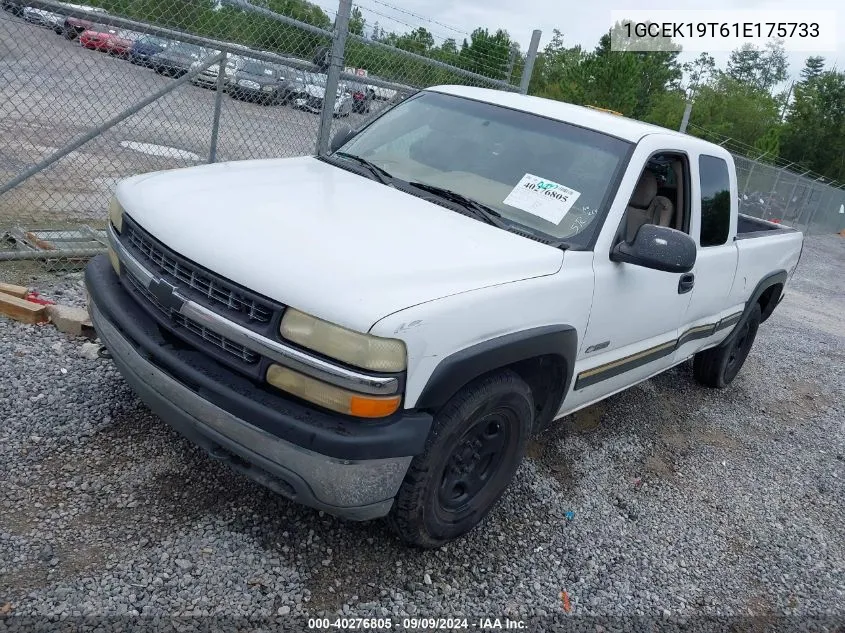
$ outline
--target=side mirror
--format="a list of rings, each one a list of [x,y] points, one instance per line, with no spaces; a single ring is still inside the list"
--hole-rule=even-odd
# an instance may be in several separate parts
[[[685,273],[690,271],[694,266],[697,254],[695,242],[686,233],[667,227],[650,224],[644,224],[639,229],[631,243],[623,241],[616,245],[611,252],[610,259],[617,262],[622,262],[662,271],[676,273]]]
[[[334,152],[344,145],[349,140],[355,135],[355,131],[351,126],[344,124],[335,134],[330,143],[330,151]]]

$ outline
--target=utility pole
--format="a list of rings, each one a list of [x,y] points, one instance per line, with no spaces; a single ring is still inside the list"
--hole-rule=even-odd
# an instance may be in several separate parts
[[[784,102],[780,117],[781,123],[784,121],[786,114],[787,109],[792,92],[794,87],[795,82],[794,79],[791,83]]]

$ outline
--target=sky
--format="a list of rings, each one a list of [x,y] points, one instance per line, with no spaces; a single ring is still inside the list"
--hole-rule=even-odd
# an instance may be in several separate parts
[[[810,9],[836,11],[836,51],[802,52],[789,53],[790,75],[797,78],[807,56],[819,53],[840,70],[845,70],[845,5],[839,0],[810,0],[797,6],[794,0],[746,0],[739,2],[724,0],[709,0],[705,6],[698,0],[635,0],[597,0],[577,4],[554,0],[353,0],[353,4],[360,7],[369,27],[376,21],[387,31],[403,32],[422,25],[435,35],[437,43],[448,37],[453,37],[459,42],[477,26],[485,27],[493,31],[504,27],[523,49],[527,50],[533,28],[542,30],[540,49],[550,41],[554,27],[562,31],[566,45],[580,44],[590,51],[611,25],[611,10],[635,9],[640,10],[689,10],[705,8],[712,10],[744,9],[754,11],[760,21],[778,10]],[[337,0],[315,0],[333,18],[337,8]],[[729,53],[712,53],[719,67],[724,68]],[[687,53],[680,56],[683,63],[698,53]]]

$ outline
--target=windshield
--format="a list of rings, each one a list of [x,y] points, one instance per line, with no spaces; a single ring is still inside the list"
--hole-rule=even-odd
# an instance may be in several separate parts
[[[309,73],[307,77],[307,82],[321,86],[325,86],[326,76],[321,74]]]
[[[156,46],[163,48],[167,48],[169,44],[167,40],[153,36],[146,36],[140,39],[140,43]]]
[[[190,56],[196,59],[205,55],[205,49],[195,45],[187,44],[177,44],[168,48],[171,53],[182,55]]]
[[[401,180],[423,183],[453,191],[489,207],[510,223],[521,225],[575,245],[586,246],[597,228],[595,220],[604,207],[624,164],[631,143],[598,132],[528,113],[435,92],[423,92],[400,104],[376,120],[343,146],[341,151],[363,157]]]
[[[274,73],[273,69],[265,64],[257,61],[246,61],[242,63],[240,70],[244,73],[248,74],[268,76],[272,77]]]

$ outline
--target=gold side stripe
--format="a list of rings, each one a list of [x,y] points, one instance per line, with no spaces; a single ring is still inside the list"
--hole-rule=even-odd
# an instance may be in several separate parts
[[[585,378],[608,370],[623,364],[634,361],[667,348],[675,346],[677,340],[673,340],[666,343],[644,350],[640,352],[597,367],[580,373],[578,378]]]
[[[708,324],[694,327],[689,329],[682,334],[679,338],[679,340],[684,338],[686,335],[700,331],[704,331],[713,328],[715,324]]]
[[[743,312],[738,312],[721,319],[721,321],[716,325],[724,324],[724,323],[732,320],[735,319],[741,318]]]
[[[621,365],[636,361],[651,354],[664,350],[670,347],[674,347],[688,335],[697,332],[713,329],[715,333],[718,328],[733,319],[737,319],[741,317],[743,313],[739,312],[722,319],[719,322],[697,326],[689,329],[676,339],[665,343],[599,366],[589,370],[579,373],[578,379],[584,379],[615,368]]]

